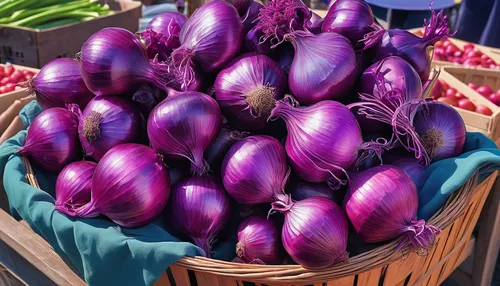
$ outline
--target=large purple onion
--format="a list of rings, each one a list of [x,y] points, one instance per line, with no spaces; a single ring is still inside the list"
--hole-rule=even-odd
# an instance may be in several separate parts
[[[229,123],[237,128],[241,130],[256,131],[265,129],[268,126],[267,121],[270,114],[275,105],[275,101],[283,97],[286,87],[286,78],[279,65],[270,58],[264,55],[258,55],[253,54],[246,54],[236,59],[226,66],[217,76],[214,85],[216,95],[215,97]]]
[[[77,209],[90,202],[91,198],[91,192],[92,178],[97,165],[95,162],[85,161],[79,161],[67,165],[59,174],[56,181],[55,194],[56,194],[55,209],[70,216],[75,216]]]
[[[352,88],[356,80],[356,57],[353,49],[349,41],[344,37],[336,33],[323,33],[316,35],[306,31],[296,31],[286,37],[294,46],[295,52],[294,58],[288,76],[288,82],[290,90],[300,103],[304,105],[310,105],[324,100],[331,99],[338,100],[344,97]]]
[[[80,73],[78,62],[73,59],[67,58],[59,58],[52,61],[43,66],[39,73],[29,82],[29,88],[35,92],[37,101],[44,110],[54,107],[65,107],[66,104],[77,104],[83,109],[91,99],[95,96],[86,86]]]
[[[90,91],[99,96],[108,95],[121,95],[136,89],[141,85],[145,83],[151,83],[165,90],[171,78],[169,67],[156,61],[149,61],[145,48],[136,36],[129,31],[121,28],[105,28],[95,33],[83,44],[80,54],[80,69],[83,80]]]
[[[401,245],[411,244],[415,247],[428,249],[433,244],[435,236],[440,230],[433,226],[426,225],[424,220],[417,219],[418,195],[415,185],[410,177],[400,168],[388,165],[380,165],[358,173],[351,173],[349,177],[348,191],[344,200],[344,207],[348,217],[356,233],[366,242],[380,242],[402,236]]]
[[[391,165],[396,166],[400,168],[407,173],[416,185],[417,190],[420,190],[425,182],[425,173],[426,167],[420,163],[418,161],[413,155],[405,150],[400,150],[394,149],[384,154],[383,159],[383,163],[387,165]]]
[[[79,159],[81,152],[81,147],[78,139],[77,118],[74,113],[64,108],[57,107],[46,110],[39,114],[32,122],[26,136],[24,146],[18,149],[17,153],[28,158],[33,162],[47,171],[56,173],[62,170],[68,164]]]
[[[148,137],[153,148],[170,159],[188,159],[191,163],[191,169],[194,174],[204,174],[207,170],[207,166],[203,159],[203,154],[205,150],[213,141],[216,137],[221,127],[222,122],[220,109],[215,100],[207,95],[199,92],[190,91],[173,93],[162,102],[154,108],[149,117],[147,127]]]
[[[280,264],[284,261],[285,252],[282,245],[281,238],[281,227],[276,220],[259,215],[253,215],[242,221],[238,227],[237,232],[237,236],[238,242],[236,246],[236,252],[240,262],[244,263],[267,264]]]
[[[285,151],[282,145],[275,139],[269,136],[250,136],[235,142],[226,155],[221,167],[221,176],[225,187],[229,195],[239,203],[247,205],[272,202],[276,200],[276,196],[283,193],[289,172]]]
[[[147,23],[147,28],[152,30],[156,32],[164,34],[165,36],[174,35],[179,33],[187,18],[184,14],[177,12],[165,12],[160,14],[159,14],[152,18],[151,21]],[[177,33],[174,32],[177,31]]]
[[[285,215],[285,219],[282,231],[282,241],[284,247],[293,260],[306,268],[319,269],[328,267],[335,263],[346,261],[348,254],[346,251],[348,234],[348,223],[344,213],[341,208],[329,199],[322,197],[312,197],[300,201],[294,202],[288,197],[285,201],[281,200],[272,204],[273,210],[279,211]]]
[[[149,147],[138,144],[129,143],[119,145],[113,148],[104,155],[97,166],[92,181],[91,201],[77,210],[76,217],[95,217],[100,214],[105,215],[120,226],[131,228],[141,227],[153,221],[163,210],[170,196],[170,181],[168,169],[163,163],[161,156]]]
[[[179,35],[182,27],[187,19],[186,16],[178,12],[166,12],[155,16],[148,24],[146,30],[140,34],[142,40],[146,41],[146,48],[149,58],[153,59],[156,55],[160,61],[165,61],[174,49],[180,46]]]
[[[86,155],[93,158],[94,160],[99,161],[105,153],[113,147],[120,144],[127,143],[133,143],[138,141],[142,130],[142,117],[138,108],[129,100],[116,96],[108,96],[106,97],[97,97],[90,101],[86,108],[79,115],[79,123],[78,130],[81,144]]]
[[[224,226],[230,215],[231,207],[231,201],[224,190],[222,186],[215,178],[208,176],[198,176],[185,179],[173,186],[171,202],[168,219],[173,223],[173,225],[183,233],[191,238],[196,245],[202,249],[207,257],[211,257],[212,245],[218,233]]]

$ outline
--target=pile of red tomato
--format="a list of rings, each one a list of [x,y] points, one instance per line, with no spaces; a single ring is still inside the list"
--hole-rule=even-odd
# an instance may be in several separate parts
[[[434,46],[434,55],[433,60],[451,62],[457,64],[463,65],[467,67],[479,67],[484,68],[495,69],[500,70],[500,64],[495,62],[495,61],[483,53],[472,44],[468,43],[464,45],[463,50],[458,47],[447,39],[442,41],[438,41]]]
[[[12,65],[9,64],[5,65],[0,65],[0,94],[7,93],[13,91],[18,88],[17,84],[24,82],[34,77],[35,73],[33,71],[25,70],[18,70]]]
[[[431,96],[436,100],[448,104],[452,106],[471,111],[490,116],[493,112],[487,106],[474,104],[471,100],[464,96],[464,94],[458,91],[454,88],[449,86],[449,84],[444,81],[438,79],[432,91]],[[487,86],[479,86],[473,83],[469,83],[468,86],[475,90],[477,92],[497,105],[500,105],[500,90],[494,93],[491,88]]]

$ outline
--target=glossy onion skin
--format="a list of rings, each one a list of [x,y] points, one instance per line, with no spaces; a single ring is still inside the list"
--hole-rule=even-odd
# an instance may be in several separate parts
[[[466,135],[466,128],[463,120],[457,111],[449,105],[438,102],[431,102],[420,108],[415,115],[413,121],[413,125],[421,140],[428,154],[433,162],[447,158],[455,157],[461,154],[465,143]],[[431,129],[438,130],[442,136],[442,144],[437,148],[431,151],[427,146],[425,139],[421,138]]]
[[[230,215],[232,204],[223,187],[214,177],[208,176],[198,176],[184,179],[174,185],[172,191],[171,206],[169,209],[169,216],[167,219],[173,221],[173,225],[183,233],[191,238],[196,245],[203,249],[207,257],[211,257],[211,247],[214,240],[218,233],[224,226]]]
[[[402,101],[407,102],[413,99],[422,98],[422,83],[418,74],[412,66],[408,62],[401,58],[396,56],[390,56],[375,63],[366,69],[360,79],[359,87],[359,93],[364,93],[373,94],[374,87],[377,85],[377,78],[381,73],[385,79],[385,83],[389,84],[392,88],[401,91]],[[394,110],[398,107],[395,100],[394,102],[389,99],[383,102]]]
[[[139,109],[129,100],[116,96],[109,96],[105,97],[96,97],[90,102],[80,116],[79,121],[79,136],[84,152],[98,162],[106,152],[115,146],[126,143],[133,143],[137,142],[141,133],[142,118]],[[98,138],[87,138],[84,131],[87,123],[98,117],[96,125],[99,131]]]
[[[31,124],[26,136],[25,144],[17,151],[19,155],[27,157],[39,166],[50,172],[56,173],[60,171],[68,164],[78,159],[81,154],[81,150],[80,143],[78,139],[77,120],[76,115],[64,108],[56,107],[45,110],[36,117]]]
[[[319,269],[328,267],[335,263],[346,260],[347,255],[346,251],[348,234],[348,223],[344,213],[341,208],[332,201],[323,197],[312,197],[299,201],[295,202],[288,212],[284,213],[285,219],[282,231],[282,241],[285,249],[294,261],[306,268]]]
[[[56,194],[55,209],[63,213],[74,217],[78,208],[90,202],[91,198],[91,192],[92,178],[97,165],[95,162],[85,161],[77,161],[79,162],[74,162],[66,166],[59,174],[57,178],[55,192]]]
[[[396,166],[400,168],[408,174],[415,184],[419,191],[425,182],[425,173],[426,167],[422,164],[420,164],[416,158],[405,150],[398,151],[400,150],[393,149],[391,151],[384,153],[383,159],[383,163],[387,165],[391,165]]]
[[[214,0],[203,5],[194,12],[192,16],[188,19],[181,30],[179,39],[181,44],[180,48],[173,52],[174,59],[179,56],[182,57],[186,54],[191,54],[192,58],[196,64],[200,65],[205,72],[213,72],[218,70],[238,53],[241,47],[243,31],[241,20],[235,8],[230,4],[224,1],[218,0]]]
[[[135,35],[129,31],[121,28],[105,28],[95,33],[89,37],[82,47],[80,57],[80,69],[82,77],[87,87],[95,94],[99,96],[112,95],[121,95],[126,93],[144,83],[151,83],[156,85],[161,88],[165,88],[164,82],[158,78],[149,61],[145,48]]]
[[[267,127],[268,119],[272,108],[275,105],[271,103],[260,111],[251,106],[247,101],[248,95],[257,89],[267,87],[273,89],[271,97],[275,100],[282,98],[285,92],[287,84],[285,75],[279,65],[269,57],[253,53],[245,54],[228,64],[217,76],[214,85],[216,95],[215,98],[220,106],[229,123],[242,130],[253,131],[263,130]]]
[[[77,104],[83,109],[91,99],[95,96],[86,86],[82,78],[79,67],[78,62],[73,59],[67,58],[58,58],[44,65],[40,71],[33,79],[31,88],[35,91],[38,102],[44,110],[54,107],[65,107],[65,104]]]
[[[237,230],[237,236],[238,242],[236,246],[236,252],[241,262],[245,263],[266,264],[271,265],[276,264],[280,264],[284,261],[285,252],[282,245],[281,236],[281,227],[276,220],[260,215],[252,215],[241,222]]]
[[[248,205],[273,202],[278,194],[283,193],[288,176],[289,168],[287,164],[287,160],[285,150],[281,144],[275,139],[269,136],[260,136],[250,136],[240,140],[233,144],[226,155],[222,164],[221,173],[222,180],[228,194],[238,203]]]
[[[243,27],[243,34],[245,35],[257,24],[255,20],[258,18],[259,13],[260,9],[264,7],[265,6],[256,1],[251,0],[251,3],[248,8],[244,15],[241,16]]]
[[[350,42],[344,37],[336,33],[323,33],[316,35],[309,32],[299,31],[293,33],[291,40],[295,50],[294,58],[289,72],[288,79],[289,87],[292,93],[302,105],[311,105],[318,102],[329,99],[338,100],[342,98],[350,91],[354,84],[356,79],[356,59],[355,54]]]
[[[147,28],[159,33],[161,33],[166,36],[174,35],[178,35],[180,31],[187,19],[187,18],[184,14],[177,12],[165,12],[160,14],[159,14],[152,18],[148,23]]]
[[[310,24],[308,28],[313,34],[317,34],[321,33],[322,26],[324,22],[324,18],[322,18],[318,15],[316,13],[312,12],[312,15],[310,20]]]
[[[343,176],[343,172],[339,168],[349,169],[356,161],[358,150],[363,142],[360,128],[356,119],[349,109],[339,102],[326,100],[308,107],[296,108],[280,100],[272,113],[271,117],[281,117],[286,123],[288,134],[286,139],[285,148],[292,168],[299,178],[314,183],[325,182],[331,178],[333,174],[338,177]]]
[[[160,214],[167,203],[170,195],[170,179],[168,169],[163,163],[161,156],[149,147],[140,144],[129,143],[116,146],[106,153],[97,166],[92,181],[92,188],[91,201],[77,212],[78,217],[94,217],[100,214],[105,215],[118,225],[129,228],[141,227],[151,222]]]
[[[348,186],[348,191],[344,200],[344,208],[349,219],[356,233],[366,242],[382,242],[397,237],[405,232],[405,228],[412,224],[410,222],[415,221],[418,207],[418,194],[414,183],[410,177],[401,169],[397,167],[388,165],[380,165],[358,173],[350,174],[350,180]]]
[[[333,32],[341,34],[350,40],[354,44],[358,43],[358,41],[363,39],[366,34],[375,30],[374,25],[374,16],[370,7],[364,0],[336,0],[329,9],[327,15],[325,16],[322,28],[322,32]]]
[[[172,51],[180,46],[179,36],[182,28],[187,19],[186,16],[178,12],[166,12],[155,16],[147,25],[147,29],[140,34],[141,39],[145,41],[148,58],[153,59],[157,56],[159,61],[166,61],[170,55]]]
[[[214,141],[221,127],[222,121],[219,107],[214,99],[203,93],[189,91],[191,92],[180,92],[170,96],[154,108],[149,117],[147,127],[148,137],[153,148],[170,159],[174,160],[183,158],[188,159],[191,163],[193,173],[198,174],[202,174],[207,171],[203,157],[203,153],[208,146]]]

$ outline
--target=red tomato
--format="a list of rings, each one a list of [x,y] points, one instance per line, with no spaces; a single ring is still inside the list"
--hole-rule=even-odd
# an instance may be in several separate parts
[[[474,49],[474,45],[470,43],[466,43],[468,44],[465,44],[463,48],[464,48],[464,50],[470,49]]]
[[[17,70],[15,70],[10,77],[11,77],[11,80],[16,83],[24,80],[25,76],[24,75],[21,71]]]
[[[35,73],[31,71],[26,70],[22,72],[25,74],[23,75],[32,77],[36,74]]]
[[[0,67],[0,78],[3,78],[5,75],[5,70],[1,65]]]
[[[441,97],[436,100],[443,103],[445,103],[452,106],[456,106],[456,104],[457,104],[455,100],[445,97]]]
[[[465,98],[458,101],[458,107],[463,109],[471,111],[475,111],[476,110],[476,106],[469,99]]]
[[[455,96],[456,92],[457,92],[455,88],[449,87],[446,91],[445,96],[451,99],[456,100]]]
[[[491,58],[487,57],[489,56],[483,54],[482,56],[481,54],[481,59],[486,61]]]
[[[443,90],[448,90],[450,87],[448,83],[444,81],[441,81],[441,85]]]
[[[496,93],[492,93],[492,94],[488,96],[488,99],[493,103],[497,105],[500,105],[500,94]]]
[[[3,85],[1,86],[8,84],[6,83],[11,83],[12,81],[10,77],[6,77],[4,78],[0,81],[0,85]]]
[[[455,92],[455,97],[459,100],[465,98],[466,98],[461,92],[457,92],[456,94]]]
[[[12,74],[12,72],[13,74],[15,70],[13,66],[11,65],[6,65],[4,69],[5,75],[7,76],[11,76]]]
[[[483,105],[478,105],[476,109],[476,112],[482,114],[489,116],[493,115],[492,114],[492,110],[487,107]]]
[[[6,93],[7,91],[6,92],[6,87],[4,86],[0,86],[0,94]]]
[[[472,82],[471,81],[468,85],[471,89],[476,90],[479,86],[476,84]]]
[[[476,89],[476,93],[477,92],[482,95],[486,97],[493,93],[493,90],[488,86],[486,86],[482,85],[484,86],[480,86]]]
[[[443,41],[443,42],[442,46],[445,48],[451,44],[451,42],[447,40]]]
[[[452,54],[456,57],[462,57],[463,56],[463,52],[461,51],[457,51]]]
[[[10,92],[15,90],[15,85],[11,83],[8,84],[4,86],[6,92]]]

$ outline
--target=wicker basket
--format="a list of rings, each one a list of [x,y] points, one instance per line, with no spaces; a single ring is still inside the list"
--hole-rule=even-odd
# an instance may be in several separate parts
[[[427,255],[420,255],[407,249],[403,251],[396,251],[399,242],[394,241],[365,253],[350,258],[348,263],[337,265],[321,270],[310,270],[297,265],[264,265],[242,264],[211,259],[203,257],[184,257],[171,266],[156,283],[157,286],[173,285],[184,286],[192,285],[205,286],[230,285],[254,285],[249,283],[272,285],[317,285],[342,286],[355,285],[359,286],[394,285],[437,285],[450,275],[453,270],[470,254],[473,246],[472,232],[477,222],[480,212],[497,175],[497,171],[476,187],[477,173],[450,197],[446,205],[429,220],[430,224],[440,227],[443,231],[438,237],[436,244]],[[28,182],[35,187],[40,188],[28,158],[22,158],[26,170]]]

